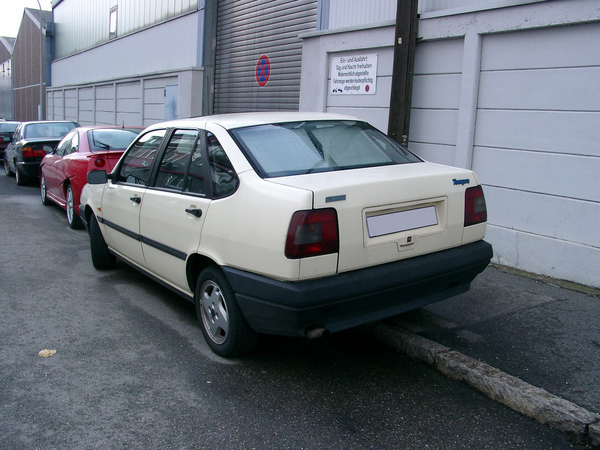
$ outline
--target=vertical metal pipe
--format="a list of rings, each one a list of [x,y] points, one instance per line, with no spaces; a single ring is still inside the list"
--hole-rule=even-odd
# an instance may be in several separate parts
[[[39,22],[40,24],[40,85],[40,105],[39,120],[45,120],[45,113],[43,83],[43,78],[44,73],[43,66],[43,37],[42,14],[42,10],[41,5],[39,0],[37,0],[39,8],[40,14]]]

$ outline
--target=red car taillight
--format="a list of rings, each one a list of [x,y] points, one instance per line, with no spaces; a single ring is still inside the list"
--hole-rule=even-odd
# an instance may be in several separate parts
[[[287,258],[293,259],[323,255],[338,252],[339,250],[338,225],[336,209],[321,209],[319,210],[297,211],[293,216],[288,231],[285,250],[285,254]]]
[[[482,187],[480,185],[465,189],[465,203],[464,222],[464,226],[473,225],[487,221],[487,211],[485,199]]]
[[[22,154],[24,158],[29,157],[44,157],[46,153],[43,149],[35,149],[29,146],[25,146],[22,150]]]
[[[104,166],[106,163],[106,161],[102,158],[96,158],[94,162],[96,167],[100,168]]]

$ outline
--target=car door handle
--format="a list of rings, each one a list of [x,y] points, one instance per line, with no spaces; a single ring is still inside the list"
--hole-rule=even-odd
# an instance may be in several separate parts
[[[130,200],[138,204],[142,203],[141,202],[141,198],[136,196],[135,197],[131,197]]]
[[[196,217],[200,218],[202,214],[202,210],[200,209],[185,209],[185,212],[195,216]]]

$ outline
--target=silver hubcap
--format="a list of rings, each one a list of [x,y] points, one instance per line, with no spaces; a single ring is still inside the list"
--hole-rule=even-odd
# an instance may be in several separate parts
[[[201,294],[201,308],[203,324],[210,337],[215,343],[220,344],[224,343],[228,336],[229,322],[228,312],[226,303],[222,293],[218,285],[212,281],[208,280],[202,287]]]
[[[73,222],[74,207],[74,203],[72,189],[69,187],[67,190],[67,215],[69,223]]]
[[[45,180],[43,176],[42,175],[40,184],[41,188],[41,193],[42,201],[45,201],[46,199],[46,191]]]

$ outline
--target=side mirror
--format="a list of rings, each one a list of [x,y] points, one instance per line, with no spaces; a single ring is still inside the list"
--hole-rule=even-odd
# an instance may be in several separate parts
[[[105,170],[95,170],[97,171],[92,171],[87,174],[87,182],[90,184],[103,184],[107,183],[108,179],[108,176]]]

